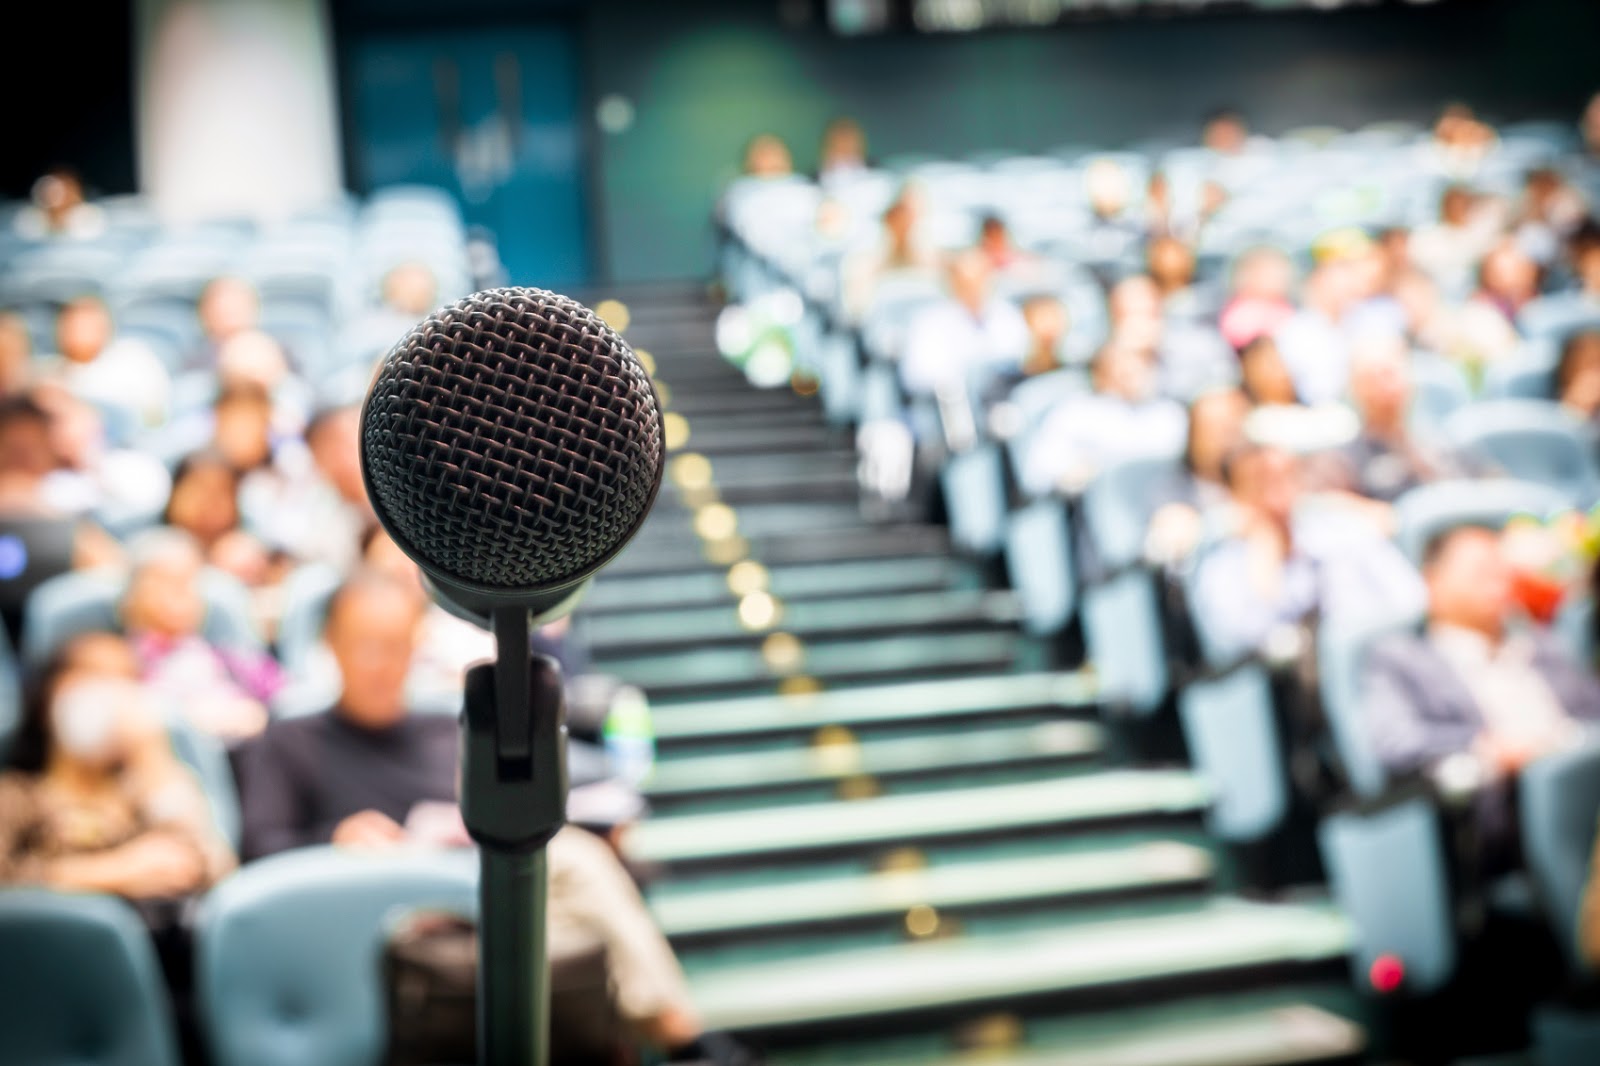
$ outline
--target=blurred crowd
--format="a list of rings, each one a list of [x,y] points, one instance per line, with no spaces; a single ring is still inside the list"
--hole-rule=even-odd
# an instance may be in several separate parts
[[[187,907],[237,867],[286,851],[326,845],[372,852],[471,846],[458,806],[457,719],[465,667],[493,656],[493,638],[428,601],[418,568],[378,526],[363,487],[358,445],[359,401],[377,361],[442,298],[499,282],[443,192],[404,188],[268,227],[245,223],[167,231],[129,200],[90,202],[65,170],[39,180],[32,203],[10,209],[0,241],[0,846],[0,883],[117,894],[135,903],[157,937],[182,1017],[188,1009]],[[615,1015],[628,1024],[616,1038],[645,1040],[679,1060],[738,1062],[741,1050],[702,1031],[673,952],[653,925],[619,849],[624,830],[646,810],[636,786],[651,764],[639,692],[590,673],[563,620],[539,629],[532,649],[559,658],[571,683],[570,823],[551,844],[551,929],[555,953],[604,950]],[[627,775],[607,749],[614,705],[628,719]]]
[[[1024,602],[1041,588],[1120,588],[1129,564],[1153,573],[1162,617],[1111,628],[1083,600],[1082,637],[1111,703],[1122,697],[1108,660],[1153,643],[1150,670],[1205,680],[1254,662],[1271,669],[1291,788],[1323,801],[1353,774],[1338,756],[1358,749],[1384,778],[1476,792],[1475,859],[1487,877],[1516,866],[1515,780],[1533,762],[1592,743],[1600,709],[1592,609],[1600,468],[1600,94],[1574,120],[1496,126],[1463,104],[1446,107],[1429,128],[1390,121],[1354,131],[1315,128],[1262,137],[1234,110],[1211,115],[1195,143],[1151,142],[1116,151],[1072,145],[1036,155],[872,159],[862,127],[844,118],[826,128],[813,174],[796,174],[788,146],[772,135],[757,136],[720,207],[726,277],[735,299],[787,319],[795,384],[818,391],[835,421],[853,424],[867,491],[948,518],[958,546],[1003,562]],[[1376,633],[1360,655],[1353,724],[1321,706],[1321,642],[1361,630]],[[1045,500],[1064,501],[1067,560],[1028,545],[1022,522]]]

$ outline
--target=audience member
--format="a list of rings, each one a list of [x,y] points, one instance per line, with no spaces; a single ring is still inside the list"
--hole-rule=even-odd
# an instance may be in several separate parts
[[[137,682],[137,666],[126,643],[108,634],[87,634],[70,642],[44,667],[28,703],[9,769],[0,774],[0,883],[42,885],[71,891],[104,892],[136,900],[172,899],[198,893],[233,867],[234,856],[213,822],[210,806],[191,773],[176,760],[159,716]]]
[[[1223,337],[1237,350],[1242,350],[1258,338],[1275,333],[1296,312],[1290,297],[1294,280],[1294,268],[1288,256],[1277,248],[1259,247],[1244,252],[1235,262],[1232,283],[1232,293],[1221,310],[1219,324]]]
[[[240,277],[225,275],[211,280],[202,291],[196,303],[196,311],[202,334],[200,344],[187,358],[185,365],[188,369],[215,369],[222,348],[236,337],[259,330],[261,313],[259,293],[251,283]]]
[[[1464,758],[1476,766],[1478,779],[1488,783],[1516,774],[1533,759],[1576,743],[1600,713],[1600,682],[1571,661],[1555,635],[1519,625],[1513,615],[1513,582],[1496,533],[1469,525],[1446,531],[1426,546],[1423,568],[1427,589],[1426,628],[1420,633],[1405,633],[1380,642],[1367,656],[1360,703],[1369,742],[1391,774],[1435,773]],[[1491,839],[1509,834],[1513,826],[1491,790],[1478,810],[1488,821],[1482,827]]]
[[[1075,492],[1081,490],[1097,471],[1116,461],[1138,455],[1178,452],[1186,433],[1183,407],[1156,394],[1154,369],[1145,353],[1112,341],[1098,352],[1091,365],[1092,392],[1065,396],[1041,423],[1024,458],[1020,479],[1025,490],[1038,496],[1054,491]]]
[[[268,467],[273,459],[273,403],[270,393],[258,383],[251,381],[226,384],[212,404],[212,437],[209,448],[241,477]]]
[[[1425,147],[1423,162],[1429,169],[1449,177],[1460,179],[1474,175],[1483,161],[1497,145],[1498,139],[1494,129],[1479,118],[1471,107],[1461,103],[1453,103],[1446,107],[1435,122],[1432,139]]]
[[[1456,472],[1449,457],[1417,439],[1410,429],[1409,418],[1413,389],[1410,355],[1402,339],[1394,336],[1369,336],[1357,342],[1352,353],[1350,392],[1360,423],[1359,435],[1340,452],[1344,467],[1344,488],[1364,497],[1389,503],[1422,483]]]
[[[1410,253],[1413,262],[1432,277],[1444,293],[1453,296],[1465,296],[1469,290],[1475,266],[1499,240],[1501,214],[1492,202],[1480,197],[1464,185],[1452,185],[1442,193],[1438,221],[1417,227],[1410,240]]]
[[[107,439],[99,410],[59,386],[42,385],[33,390],[32,396],[49,417],[51,446],[57,464],[42,485],[43,498],[52,509],[114,525],[120,522],[139,522],[158,512],[170,489],[170,475],[158,459],[136,448],[112,446]]]
[[[1059,298],[1048,295],[1029,296],[1023,303],[1021,310],[1028,333],[1028,340],[1021,367],[1021,376],[1030,377],[1052,372],[1062,368],[1065,347],[1071,324],[1065,307]]]
[[[1575,332],[1565,340],[1554,376],[1554,399],[1586,422],[1593,423],[1600,418],[1600,329],[1586,329]]]
[[[104,210],[86,201],[82,182],[76,172],[64,167],[56,167],[40,177],[32,186],[29,206],[15,215],[14,227],[19,236],[32,240],[59,238],[89,240],[102,236],[108,228]]]
[[[1359,273],[1354,261],[1365,255],[1370,246],[1365,237],[1357,232],[1343,232],[1321,243],[1316,251],[1317,262],[1304,284],[1301,308],[1275,331],[1274,338],[1301,401],[1314,405],[1343,398],[1348,378],[1349,338],[1344,318],[1361,296]]]
[[[1242,390],[1252,404],[1259,406],[1299,406],[1300,402],[1294,381],[1284,361],[1277,342],[1271,334],[1261,334],[1246,344],[1240,352],[1240,382]]]
[[[921,311],[909,325],[899,369],[903,383],[911,394],[932,394],[942,389],[964,387],[971,372],[983,368],[999,371],[1020,366],[1028,345],[1028,331],[1021,312],[1012,303],[992,295],[992,269],[982,252],[972,248],[954,258],[946,271],[950,298]]]
[[[766,178],[790,176],[793,172],[792,157],[786,144],[776,134],[764,133],[753,138],[748,144],[744,155],[743,170],[747,176]]]
[[[1148,524],[1145,541],[1145,557],[1168,564],[1188,556],[1201,542],[1206,515],[1224,507],[1229,499],[1223,476],[1223,459],[1243,441],[1243,429],[1250,404],[1243,392],[1235,388],[1216,388],[1203,393],[1189,404],[1186,441],[1179,475],[1157,495],[1157,505]]]
[[[39,364],[39,378],[63,384],[78,396],[106,410],[122,412],[138,425],[157,426],[166,419],[170,384],[167,369],[155,355],[140,342],[115,337],[111,314],[97,297],[79,297],[62,306],[56,325],[57,354]]]
[[[824,130],[819,153],[818,180],[825,186],[855,178],[868,168],[867,141],[866,134],[859,123],[849,117],[838,117],[829,122]]]
[[[46,580],[73,569],[88,569],[120,562],[122,549],[102,529],[74,514],[55,507],[47,487],[58,465],[53,451],[51,421],[45,410],[25,395],[0,400],[0,537],[7,542],[4,577],[0,579],[0,616],[13,647],[20,645],[30,594]]]
[[[1016,246],[1004,220],[996,215],[987,215],[980,221],[978,247],[993,271],[999,273],[1029,264],[1034,258]]]
[[[32,361],[33,351],[32,337],[26,320],[22,315],[8,311],[0,311],[0,398],[14,396],[26,391],[30,384],[33,373]]]
[[[276,662],[263,652],[244,647],[215,647],[201,632],[207,608],[202,589],[204,558],[194,539],[179,529],[161,529],[146,534],[134,545],[130,579],[120,607],[122,623],[139,660],[143,678],[154,696],[195,728],[233,743],[261,731],[267,720],[266,704],[283,684]]]
[[[352,567],[359,553],[361,535],[374,521],[361,476],[359,446],[359,409],[349,407],[328,409],[313,416],[305,428],[303,449],[285,449],[271,467],[249,474],[239,492],[246,526],[268,546],[303,562],[324,562],[344,572]]]
[[[370,850],[400,847],[460,847],[470,845],[457,804],[459,744],[457,723],[452,716],[407,713],[406,686],[424,623],[426,601],[415,584],[364,572],[340,587],[329,606],[325,638],[340,668],[343,689],[335,707],[322,713],[279,722],[243,751],[239,764],[245,853],[250,858],[322,842]],[[598,942],[605,947],[618,1012],[645,1038],[678,1058],[709,1054],[718,1061],[738,1061],[725,1039],[705,1032],[690,1002],[678,964],[616,856],[598,838],[568,826],[549,843],[551,942],[555,951]]]
[[[1223,467],[1235,514],[1231,531],[1200,555],[1191,604],[1198,630],[1215,659],[1225,660],[1247,652],[1268,652],[1279,631],[1306,623],[1315,611],[1323,620],[1360,616],[1388,608],[1398,613],[1420,605],[1423,590],[1411,565],[1362,512],[1304,498],[1298,459],[1278,447],[1243,444],[1228,455]]]
[[[924,197],[916,185],[905,185],[882,215],[882,233],[878,243],[847,258],[844,269],[843,292],[847,310],[858,320],[867,310],[880,282],[889,277],[904,276],[933,280],[938,267],[938,258],[926,243],[922,231],[922,220],[925,210]]]
[[[1081,238],[1085,258],[1099,262],[1114,262],[1133,253],[1145,235],[1145,226],[1132,209],[1133,181],[1124,168],[1112,159],[1101,157],[1090,162],[1083,172],[1083,189],[1091,214],[1090,224]]]
[[[1577,230],[1585,218],[1587,205],[1582,194],[1568,182],[1559,170],[1553,167],[1538,167],[1526,173],[1522,197],[1516,215],[1514,238],[1517,246],[1542,268],[1549,268],[1556,263],[1566,242]]]

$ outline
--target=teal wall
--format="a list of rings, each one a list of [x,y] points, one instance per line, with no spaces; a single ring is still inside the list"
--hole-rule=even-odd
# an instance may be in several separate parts
[[[833,114],[853,114],[867,126],[876,157],[912,151],[952,155],[987,149],[1036,150],[1066,143],[1123,144],[1143,137],[1191,132],[1206,112],[1225,103],[1241,106],[1267,131],[1313,122],[1352,124],[1384,117],[1428,118],[1450,98],[1463,98],[1502,118],[1571,116],[1600,82],[1592,44],[1600,38],[1600,3],[1595,0],[1448,0],[1432,5],[1328,13],[1259,14],[1105,21],[1042,32],[841,40],[814,26],[796,29],[779,23],[777,3],[700,0],[649,4],[604,0],[584,7],[590,101],[620,93],[637,109],[634,124],[622,134],[594,133],[597,242],[603,271],[619,282],[706,275],[711,266],[710,212],[718,189],[735,171],[746,140],[767,129],[789,140],[801,168],[811,168],[821,127]]]

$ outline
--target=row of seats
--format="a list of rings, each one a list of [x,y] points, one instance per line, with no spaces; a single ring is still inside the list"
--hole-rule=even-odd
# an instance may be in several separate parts
[[[378,976],[382,947],[393,923],[413,909],[438,909],[472,915],[477,901],[475,857],[468,853],[375,856],[319,847],[277,856],[242,869],[206,896],[195,918],[195,991],[207,1048],[215,1066],[263,1066],[313,1062],[330,1066],[369,1066],[383,1055],[386,1009]],[[8,1061],[127,1063],[143,1066],[178,1066],[178,1041],[158,959],[145,924],[128,904],[112,898],[18,889],[0,894],[0,1026]]]
[[[1231,198],[1199,235],[1200,278],[1215,283],[1227,257],[1261,242],[1299,251],[1331,226],[1415,225],[1431,220],[1439,191],[1458,175],[1428,169],[1421,139],[1394,129],[1288,139],[1258,148],[1246,166],[1199,151],[1094,156],[1081,152],[980,164],[920,163],[834,187],[792,179],[746,179],[725,201],[725,278],[743,304],[792,321],[791,342],[796,369],[816,378],[831,418],[855,426],[871,487],[870,457],[884,426],[904,426],[935,474],[953,541],[974,557],[1003,561],[1030,633],[1055,639],[1078,626],[1104,709],[1116,720],[1150,723],[1172,709],[1194,767],[1213,789],[1208,818],[1213,835],[1238,846],[1255,846],[1286,830],[1302,797],[1292,761],[1305,753],[1337,766],[1343,779],[1315,805],[1316,835],[1332,892],[1356,925],[1356,970],[1363,984],[1377,963],[1399,962],[1405,994],[1426,998],[1450,985],[1468,928],[1460,920],[1463,894],[1482,893],[1447,844],[1448,813],[1438,798],[1386,778],[1363,734],[1355,698],[1363,655],[1376,638],[1420,620],[1388,617],[1319,632],[1311,649],[1326,724],[1314,735],[1289,735],[1270,662],[1209,654],[1204,631],[1190,648],[1172,630],[1195,569],[1166,570],[1144,559],[1154,493],[1179,471],[1180,455],[1153,454],[1101,468],[1076,494],[1030,494],[1015,477],[1046,414],[1064,397],[1088,388],[1081,371],[1071,368],[1024,381],[993,411],[981,401],[988,381],[976,374],[953,418],[949,401],[907,396],[896,371],[909,322],[942,294],[929,279],[884,286],[858,320],[842,299],[842,264],[903,180],[914,180],[928,195],[936,244],[952,249],[973,243],[980,214],[1000,214],[1024,248],[1046,257],[1045,286],[1067,305],[1081,356],[1104,340],[1103,280],[1143,268],[1137,239],[1109,252],[1098,245],[1081,180],[1103,159],[1142,176],[1162,169],[1177,183],[1225,182]],[[1394,508],[1397,544],[1414,561],[1435,533],[1462,523],[1502,525],[1514,514],[1545,516],[1594,504],[1600,496],[1600,455],[1593,430],[1552,401],[1556,348],[1569,330],[1600,326],[1600,310],[1580,294],[1559,294],[1529,303],[1517,320],[1523,346],[1473,382],[1457,363],[1425,352],[1412,356],[1415,423],[1493,479],[1434,483],[1399,499]],[[1577,974],[1574,927],[1600,795],[1600,760],[1600,749],[1586,748],[1537,765],[1522,781],[1522,813],[1532,891],[1516,886],[1548,915]],[[1505,130],[1497,151],[1468,176],[1476,187],[1511,197],[1532,166],[1554,166],[1595,200],[1600,168],[1575,156],[1567,129]],[[1556,622],[1576,655],[1592,662],[1588,602],[1578,602]],[[821,234],[813,221],[826,201],[842,201],[856,227],[844,241]],[[1041,291],[1038,273],[1019,292]]]

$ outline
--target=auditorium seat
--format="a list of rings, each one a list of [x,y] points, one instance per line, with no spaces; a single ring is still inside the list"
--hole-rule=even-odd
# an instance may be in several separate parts
[[[44,662],[70,639],[84,633],[100,631],[120,632],[121,626],[118,609],[126,578],[113,572],[85,571],[60,575],[39,586],[30,599],[22,641],[23,661],[36,666]],[[208,571],[201,581],[206,610],[200,633],[214,646],[226,648],[257,649],[263,645],[251,618],[248,593],[236,579],[219,571]]]
[[[1506,475],[1556,488],[1580,506],[1587,507],[1600,491],[1600,473],[1597,469],[1592,436],[1576,416],[1550,400],[1504,400],[1483,402],[1459,411],[1447,424],[1444,431],[1454,447]]]
[[[473,853],[365,854],[342,849],[312,848],[259,860],[221,883],[204,900],[196,920],[196,990],[206,1040],[215,1066],[371,1066],[383,1053],[386,1029],[378,959],[389,924],[409,909],[437,908],[472,914],[475,910],[477,866]]]
[[[1440,533],[1454,526],[1473,524],[1500,527],[1512,516],[1522,514],[1543,518],[1577,505],[1577,501],[1561,488],[1536,481],[1497,478],[1486,480],[1446,480],[1423,485],[1404,494],[1395,503],[1395,542],[1411,560],[1419,561],[1428,542]]]
[[[112,897],[12,888],[0,890],[0,1023],[0,1059],[23,1066],[177,1066],[181,1062],[161,971],[146,927],[129,905]]]

